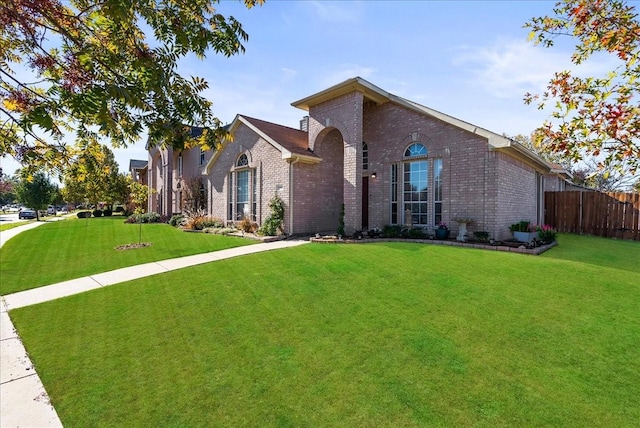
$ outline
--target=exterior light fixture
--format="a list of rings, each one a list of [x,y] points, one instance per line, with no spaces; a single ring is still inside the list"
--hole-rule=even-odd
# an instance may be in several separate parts
[[[377,173],[375,172],[374,172],[371,174],[371,178],[374,179],[378,178],[377,177]]]

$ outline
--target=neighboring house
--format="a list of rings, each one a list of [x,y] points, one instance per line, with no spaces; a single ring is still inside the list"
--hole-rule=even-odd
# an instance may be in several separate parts
[[[261,224],[269,213],[268,203],[277,194],[285,204],[285,230],[286,234],[336,233],[343,203],[346,234],[394,223],[417,226],[430,230],[439,222],[446,222],[455,232],[457,227],[453,219],[460,217],[474,218],[470,231],[488,231],[493,239],[503,239],[510,236],[509,225],[523,219],[541,224],[544,215],[545,181],[559,180],[566,171],[558,169],[513,140],[387,92],[358,76],[291,104],[307,112],[299,130],[241,115],[236,116],[228,129],[233,138],[222,142],[219,150],[203,152],[199,148],[176,152],[171,149],[150,149],[148,166],[149,183],[158,193],[151,198],[149,209],[168,215],[183,211],[182,183],[186,178],[201,177],[209,214],[230,222],[249,217]]]
[[[129,172],[132,178],[136,181],[142,184],[148,184],[147,172],[148,170],[148,160],[135,160],[131,159],[129,165]]]

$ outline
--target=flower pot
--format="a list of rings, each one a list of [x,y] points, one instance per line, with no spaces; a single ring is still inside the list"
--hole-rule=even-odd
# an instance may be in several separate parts
[[[435,229],[435,233],[436,239],[444,240],[449,238],[450,231],[447,229]]]
[[[537,232],[513,232],[514,237],[517,241],[522,242],[528,243],[532,241],[537,235]]]

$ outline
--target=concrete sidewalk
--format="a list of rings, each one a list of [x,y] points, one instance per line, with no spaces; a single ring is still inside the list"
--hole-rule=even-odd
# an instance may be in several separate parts
[[[2,296],[0,305],[0,428],[17,427],[62,427],[61,421],[51,403],[48,396],[8,315],[9,310],[40,303],[123,282],[210,262],[239,256],[301,245],[310,242],[301,240],[285,240],[247,246],[149,263],[120,269]],[[32,223],[1,232],[0,247],[12,237],[23,231],[38,226],[43,223]]]

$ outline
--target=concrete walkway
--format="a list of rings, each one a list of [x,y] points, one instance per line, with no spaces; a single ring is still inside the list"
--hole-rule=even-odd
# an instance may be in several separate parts
[[[19,427],[62,427],[61,422],[48,396],[8,315],[9,310],[44,302],[123,282],[210,262],[250,254],[301,245],[310,242],[301,240],[284,240],[252,245],[149,263],[120,269],[2,296],[0,306],[0,428]],[[43,224],[34,222],[23,226],[19,226],[0,233],[0,247],[11,238],[21,232]]]

